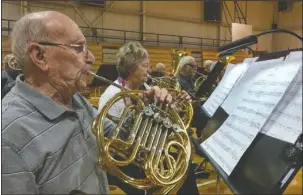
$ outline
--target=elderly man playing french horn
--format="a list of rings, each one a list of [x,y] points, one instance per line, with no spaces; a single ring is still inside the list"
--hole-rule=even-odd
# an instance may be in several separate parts
[[[78,91],[86,88],[89,71],[89,66],[93,64],[95,59],[92,53],[88,50],[87,41],[76,23],[64,14],[52,11],[43,11],[28,14],[16,22],[12,34],[12,52],[23,71],[16,79],[16,84],[8,94],[2,100],[2,194],[67,194],[76,189],[89,194],[109,194],[109,187],[106,173],[98,165],[98,151],[95,137],[92,132],[91,124],[96,116],[97,112],[86,99],[79,95]],[[166,89],[154,87],[145,92],[146,95],[155,97],[158,101],[169,104],[173,101]],[[110,120],[106,119],[104,131],[106,135],[111,132],[115,126]]]
[[[180,67],[180,71],[178,76],[178,80],[181,86],[181,89],[186,91],[194,96],[196,92],[195,89],[194,82],[195,84],[194,77],[197,71],[197,64],[195,59],[191,56],[183,56],[179,62],[178,66]],[[202,109],[202,106],[203,102],[197,102],[193,104],[194,112],[192,123],[192,127],[196,127],[196,133],[198,137],[201,137],[202,133],[203,130],[207,123],[208,118],[207,116]]]

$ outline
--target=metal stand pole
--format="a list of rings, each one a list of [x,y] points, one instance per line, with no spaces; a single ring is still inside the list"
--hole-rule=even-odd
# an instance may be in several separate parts
[[[220,178],[218,174],[217,173],[216,187],[216,193],[217,195],[220,194]]]

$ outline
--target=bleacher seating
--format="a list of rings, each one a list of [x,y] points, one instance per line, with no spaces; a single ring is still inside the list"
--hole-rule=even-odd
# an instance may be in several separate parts
[[[161,63],[166,64],[167,71],[171,71],[171,69],[172,59],[170,54],[170,50],[174,48],[168,48],[146,47],[147,50],[149,54],[150,58],[150,62],[152,66],[152,71],[155,71],[157,62],[158,63]]]
[[[90,68],[91,71],[95,73],[96,73],[96,72],[101,64],[103,64],[102,61],[102,46],[98,44],[92,42],[88,44],[88,47],[90,51],[94,54],[95,58],[95,62]],[[92,80],[92,77],[87,78],[89,79],[89,84]]]
[[[96,73],[100,67],[104,64],[109,65],[113,65],[113,68],[115,68],[116,60],[116,55],[119,48],[124,44],[120,43],[115,43],[101,42],[97,43],[93,42],[89,42],[88,47],[90,51],[94,54],[95,58],[95,63],[89,68],[92,72]],[[172,57],[170,53],[172,49],[181,49],[179,48],[165,47],[145,46],[150,56],[150,62],[152,66],[152,71],[154,71],[156,64],[160,62],[166,64],[167,71],[171,71],[172,67]],[[212,49],[208,49],[186,48],[184,51],[196,58],[199,67],[203,64],[205,60],[209,60],[218,61],[218,54],[216,50]],[[103,92],[106,86],[101,86],[90,89],[90,100],[93,105],[97,106],[98,99]],[[11,44],[10,40],[8,36],[2,36],[2,56],[4,56],[11,53]],[[237,52],[233,55],[237,58],[233,63],[241,62],[249,55],[244,52]],[[88,84],[92,84],[91,83],[93,79],[91,76],[88,79]]]
[[[1,51],[2,59],[7,55],[12,53],[11,50],[11,42],[8,36],[3,36],[1,37],[2,45],[2,49]],[[1,63],[3,66],[2,62]]]
[[[103,65],[112,65],[115,70],[116,59],[116,55],[119,48],[124,44],[118,43],[99,42],[101,43],[89,43],[89,48],[95,56],[96,60],[95,64],[91,68],[91,70],[96,73],[97,70]],[[167,71],[171,71],[172,67],[172,57],[170,53],[172,49],[181,49],[179,48],[162,47],[148,46],[144,45],[148,52],[150,56],[150,62],[152,66],[152,71],[154,71],[156,64],[160,62],[166,64]],[[188,53],[188,55],[193,55],[193,57],[197,58],[197,63],[201,66],[205,60],[209,60],[218,61],[218,52],[213,49],[203,49],[203,50],[195,48],[185,48],[184,51]],[[101,86],[99,87],[95,87],[90,90],[91,91],[90,96],[90,100],[93,105],[97,106],[99,97],[103,92],[107,86]],[[236,52],[234,55],[236,60],[231,63],[236,63],[241,62],[249,55],[244,52]],[[89,78],[89,85],[91,82],[93,78]]]

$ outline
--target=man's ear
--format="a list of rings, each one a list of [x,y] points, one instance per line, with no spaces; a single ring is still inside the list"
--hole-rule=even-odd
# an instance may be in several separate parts
[[[45,48],[42,46],[36,43],[30,43],[28,47],[28,50],[29,56],[32,61],[37,67],[38,68],[43,71],[47,71],[49,67],[48,66],[45,54]]]

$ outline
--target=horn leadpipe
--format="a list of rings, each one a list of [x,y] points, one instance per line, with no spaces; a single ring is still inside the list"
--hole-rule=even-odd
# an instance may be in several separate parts
[[[91,75],[96,78],[103,81],[104,82],[105,82],[110,85],[112,85],[118,88],[125,90],[130,90],[126,88],[106,78],[98,75],[92,72],[93,71],[88,71],[90,75]],[[144,86],[148,89],[152,88],[151,87],[145,83],[144,82]]]
[[[202,76],[206,76],[205,75],[197,71],[194,73]]]
[[[121,89],[122,90],[126,90],[124,91],[130,90],[126,88],[108,79],[103,77],[96,74],[91,71],[88,71],[89,74],[98,79],[101,80],[106,83],[110,85],[112,85],[116,87]],[[180,103],[180,100],[179,100],[174,97],[171,98],[177,103]],[[150,89],[150,86],[145,83],[144,82],[144,86],[148,89]],[[149,74],[148,77],[151,77],[149,78],[153,79]]]
[[[122,90],[129,90],[124,87],[118,84],[117,84],[114,82],[104,77],[100,76],[96,74],[91,71],[88,71],[89,74],[98,79],[101,80],[106,83],[110,85],[112,85],[116,87],[121,89]]]

